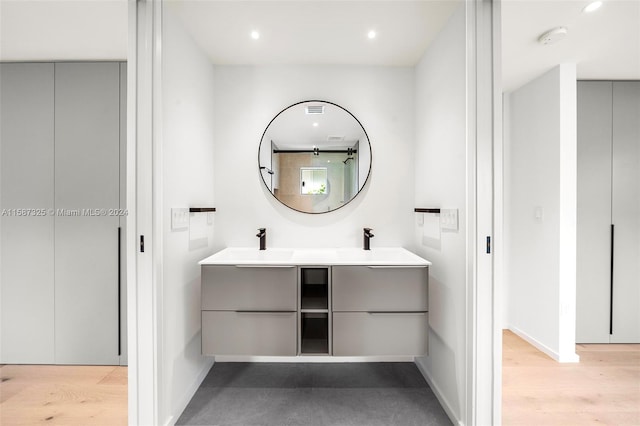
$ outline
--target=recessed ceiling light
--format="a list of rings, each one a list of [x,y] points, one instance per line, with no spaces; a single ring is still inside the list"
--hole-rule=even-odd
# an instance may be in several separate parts
[[[316,122],[314,122],[313,125],[313,127],[318,127],[319,124]]]
[[[600,8],[601,7],[603,2],[601,1],[593,1],[583,8],[583,12],[588,13],[592,12]]]
[[[373,39],[376,38],[376,34],[377,35],[375,31],[374,30],[370,30],[367,35],[367,36],[369,39]]]
[[[251,32],[251,38],[255,40],[259,39],[260,37],[260,36],[259,32],[254,30],[254,31]]]

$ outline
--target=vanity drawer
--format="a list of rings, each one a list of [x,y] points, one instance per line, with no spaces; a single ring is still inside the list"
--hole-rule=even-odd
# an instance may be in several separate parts
[[[202,355],[253,355],[276,356],[295,356],[297,349],[297,312],[243,312],[221,311],[202,311]]]
[[[333,311],[353,312],[366,311],[428,311],[428,267],[388,267],[366,266],[333,266],[332,271],[332,295]]]
[[[427,353],[428,320],[428,313],[420,313],[398,312],[392,313],[340,312],[333,314],[333,356],[375,356],[396,355],[419,356]]]
[[[202,310],[250,310],[295,311],[297,307],[297,271],[295,267],[253,267],[231,266],[202,266]]]

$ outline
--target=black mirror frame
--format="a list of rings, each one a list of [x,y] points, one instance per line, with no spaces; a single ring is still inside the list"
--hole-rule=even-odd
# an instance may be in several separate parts
[[[347,109],[333,102],[324,100],[313,99],[297,102],[290,105],[283,109],[270,120],[261,137],[258,149],[258,172],[267,192],[283,205],[292,210],[306,214],[325,214],[337,211],[350,203],[357,198],[369,181],[371,174],[373,159],[373,152],[370,139],[362,123]],[[260,164],[260,152],[264,138],[271,124],[285,111],[300,104],[308,103],[311,102],[315,102],[329,104],[341,109],[349,114],[358,124],[364,133],[368,143],[370,156],[369,163],[369,169],[366,178],[362,185],[358,188],[358,192],[348,201],[336,208],[331,210],[320,212],[309,212],[300,210],[292,207],[286,204],[276,197],[270,189],[261,170],[265,169],[271,176],[274,172]]]

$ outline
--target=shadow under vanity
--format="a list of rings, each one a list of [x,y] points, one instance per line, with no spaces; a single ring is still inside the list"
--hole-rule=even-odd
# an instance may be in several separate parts
[[[202,270],[202,354],[212,356],[222,355],[239,356],[376,356],[387,357],[419,356],[427,353],[428,318],[428,272],[429,262],[402,248],[384,248],[368,251],[357,249],[272,249],[265,251],[240,248],[227,248],[200,262]]]

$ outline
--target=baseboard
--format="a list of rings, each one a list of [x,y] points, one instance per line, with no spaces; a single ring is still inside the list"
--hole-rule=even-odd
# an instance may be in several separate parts
[[[450,404],[447,399],[442,392],[428,372],[424,368],[420,362],[414,361],[418,369],[421,373],[434,393],[449,418],[454,425],[463,426],[465,424],[459,420],[452,409]]]
[[[535,347],[539,350],[547,355],[556,361],[560,363],[575,363],[579,362],[579,356],[575,352],[571,354],[565,355],[561,355],[556,351],[555,351],[523,331],[518,328],[513,326],[509,326],[508,329]]]
[[[193,382],[186,391],[175,412],[173,412],[165,422],[163,426],[173,426],[187,406],[193,397],[210,370],[214,363],[214,358],[207,357],[205,363]]]

